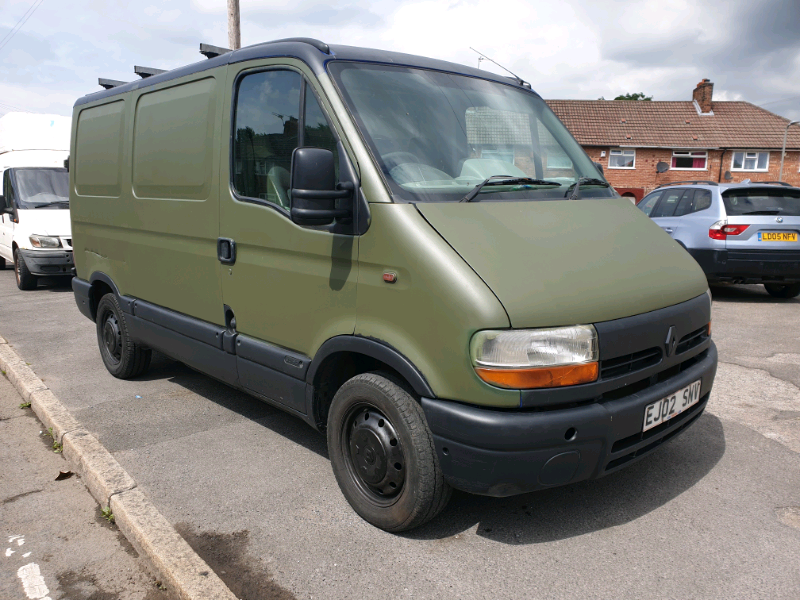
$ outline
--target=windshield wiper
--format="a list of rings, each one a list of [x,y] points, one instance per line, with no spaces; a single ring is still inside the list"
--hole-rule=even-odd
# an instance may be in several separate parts
[[[31,205],[34,209],[47,207],[60,205],[64,205],[69,206],[69,200],[63,200],[61,201],[39,203]]]
[[[458,202],[472,202],[486,185],[513,185],[518,184],[541,185],[560,186],[561,184],[557,182],[524,177],[517,177],[506,175],[495,175],[486,179],[479,184]]]
[[[579,198],[579,192],[581,184],[595,185],[599,185],[603,186],[607,188],[611,187],[609,183],[605,181],[596,178],[582,177],[569,187],[565,193],[566,198],[570,191],[574,185],[574,191],[569,197],[570,200],[574,200]]]
[[[740,213],[743,215],[776,215],[783,211],[781,209],[776,209],[772,210],[763,210]]]

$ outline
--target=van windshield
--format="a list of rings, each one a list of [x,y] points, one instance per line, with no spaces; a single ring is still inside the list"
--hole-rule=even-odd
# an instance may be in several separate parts
[[[15,189],[17,201],[21,209],[47,208],[56,209],[69,209],[69,179],[68,170],[61,168],[22,168],[15,170]]]
[[[536,180],[505,185],[500,180],[483,187],[472,201],[499,200],[536,200],[564,198],[581,177],[580,197],[615,197],[615,192],[602,181],[603,177],[580,146],[538,95],[511,85],[449,73],[407,67],[339,62],[333,61],[329,68],[364,137],[384,174],[395,198],[415,202],[459,201],[489,177],[505,176]]]

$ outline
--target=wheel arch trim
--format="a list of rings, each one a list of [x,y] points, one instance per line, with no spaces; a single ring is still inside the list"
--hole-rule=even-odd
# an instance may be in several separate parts
[[[318,370],[325,360],[330,356],[337,353],[352,353],[364,355],[384,363],[396,371],[409,383],[416,394],[431,398],[436,398],[434,393],[424,376],[408,358],[394,348],[378,340],[354,335],[340,335],[329,339],[318,349],[308,369],[306,376],[307,384],[313,385]]]

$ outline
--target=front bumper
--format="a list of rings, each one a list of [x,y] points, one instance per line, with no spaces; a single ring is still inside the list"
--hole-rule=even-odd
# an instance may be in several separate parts
[[[60,250],[45,251],[29,250],[20,250],[21,255],[24,260],[27,267],[31,274],[38,276],[70,276],[74,275],[74,269],[73,250]]]
[[[443,400],[422,398],[422,406],[432,433],[440,464],[448,483],[457,489],[490,496],[508,496],[600,477],[629,465],[650,453],[662,443],[682,432],[701,415],[707,403],[717,368],[717,349],[709,339],[707,348],[695,357],[689,366],[666,380],[621,398],[562,409],[530,411],[512,411],[490,410]],[[665,423],[643,433],[644,407],[698,380],[702,381],[699,403]]]
[[[690,254],[694,257],[705,273],[710,282],[754,283],[795,283],[800,282],[800,252],[792,250],[689,250]]]

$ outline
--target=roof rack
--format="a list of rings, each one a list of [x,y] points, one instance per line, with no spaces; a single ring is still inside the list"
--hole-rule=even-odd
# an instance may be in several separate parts
[[[98,78],[98,84],[105,89],[111,89],[118,86],[123,85],[128,82],[103,78]]]
[[[698,185],[696,184],[719,186],[718,182],[707,180],[691,180],[687,181],[676,181],[667,183],[660,185],[655,188],[656,189],[663,187],[671,186],[676,185]]]
[[[143,79],[152,76],[167,72],[165,70],[154,68],[139,66],[134,66],[134,73],[138,75]]]
[[[199,52],[205,56],[209,59],[231,52],[231,49],[209,45],[211,44],[200,43]]]
[[[786,182],[782,181],[762,181],[758,182],[751,182],[754,184],[764,184],[781,185],[787,187],[795,187],[790,184]]]

